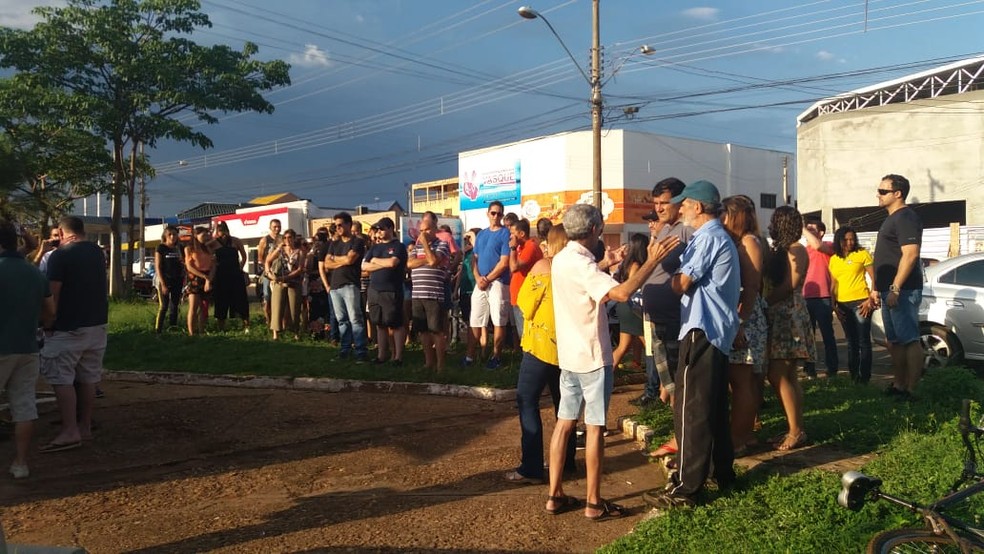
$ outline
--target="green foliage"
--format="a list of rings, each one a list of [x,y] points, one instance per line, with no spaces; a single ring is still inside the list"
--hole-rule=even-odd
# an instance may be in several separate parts
[[[917,516],[883,502],[866,504],[858,513],[837,506],[836,496],[840,489],[839,474],[816,470],[804,471],[788,476],[777,476],[754,470],[741,476],[739,488],[692,510],[680,510],[640,523],[632,533],[603,548],[604,552],[859,552],[878,531],[919,523]],[[912,500],[926,502],[943,497],[961,473],[964,451],[956,426],[961,398],[984,400],[984,383],[963,367],[932,371],[921,382],[916,403],[897,402],[873,387],[859,387],[841,379],[805,383],[806,427],[812,440],[846,451],[859,453],[877,450],[880,455],[862,469],[865,473],[883,478],[885,491]],[[984,499],[980,495],[957,508],[955,515],[980,523],[984,508]],[[767,427],[780,432],[783,428],[775,399],[762,414]],[[643,413],[644,418],[668,434],[666,410]]]
[[[121,280],[120,246],[121,197],[132,193],[137,172],[130,170],[128,158],[135,158],[137,142],[153,147],[160,138],[186,142],[205,148],[213,145],[207,135],[191,126],[197,121],[217,123],[212,111],[253,111],[270,114],[274,107],[260,93],[289,83],[289,65],[281,60],[265,61],[256,60],[257,46],[249,42],[239,52],[225,45],[202,46],[185,37],[197,28],[211,26],[197,0],[69,0],[65,7],[39,7],[35,11],[43,20],[29,31],[0,28],[0,67],[16,70],[8,86],[23,93],[15,98],[43,98],[25,107],[26,120],[50,127],[54,124],[96,137],[111,147],[113,164],[111,184],[113,248],[111,255],[111,283],[114,296],[120,292],[116,284]]]
[[[153,332],[157,303],[137,300],[132,301],[113,301],[110,305],[109,340],[104,363],[109,370],[165,371],[218,375],[302,376],[392,381],[441,383],[514,388],[518,374],[519,355],[505,355],[502,368],[492,372],[484,370],[480,364],[467,368],[459,367],[460,355],[448,354],[446,370],[440,374],[423,367],[423,354],[418,347],[408,348],[404,354],[404,366],[397,368],[390,365],[355,364],[352,360],[334,362],[339,350],[324,341],[305,339],[294,341],[284,332],[280,341],[274,342],[260,317],[253,317],[251,334],[243,334],[236,319],[230,319],[230,331],[221,333],[212,328],[210,334],[190,337],[182,331],[171,331],[159,336]],[[259,307],[254,305],[252,313],[259,313]],[[184,319],[178,322],[184,329]]]

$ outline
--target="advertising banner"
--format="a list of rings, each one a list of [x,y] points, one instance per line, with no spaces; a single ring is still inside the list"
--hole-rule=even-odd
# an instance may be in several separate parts
[[[521,196],[521,164],[519,159],[510,164],[494,163],[487,166],[481,165],[474,167],[464,167],[459,180],[459,188],[460,208],[462,212],[474,209],[484,209],[493,201],[497,200],[505,204],[516,204],[520,202]]]

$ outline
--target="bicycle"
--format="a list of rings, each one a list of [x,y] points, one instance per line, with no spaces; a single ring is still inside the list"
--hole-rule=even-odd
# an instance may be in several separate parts
[[[984,528],[977,524],[963,521],[947,513],[947,509],[975,495],[984,491],[984,474],[978,471],[977,458],[981,451],[979,442],[984,434],[984,428],[970,424],[970,400],[963,400],[959,424],[960,433],[967,452],[962,473],[947,495],[929,505],[921,505],[880,491],[882,480],[856,471],[848,471],[842,475],[842,489],[838,495],[838,502],[841,506],[855,511],[860,509],[867,501],[885,500],[896,505],[901,506],[921,515],[927,525],[922,528],[905,528],[880,532],[873,537],[866,548],[868,553],[891,553],[914,552],[938,553],[959,552],[963,553],[984,552]]]

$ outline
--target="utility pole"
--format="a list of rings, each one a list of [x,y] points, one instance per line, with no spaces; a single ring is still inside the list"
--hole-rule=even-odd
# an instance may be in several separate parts
[[[784,205],[789,205],[790,201],[788,190],[788,156],[784,156],[782,166],[782,196]]]
[[[141,274],[145,274],[145,222],[147,203],[145,183],[145,172],[141,168],[140,175],[140,206],[139,225],[140,257],[140,262],[139,269]],[[141,162],[143,162],[144,156],[144,144],[139,141],[139,147]]]
[[[592,132],[593,146],[593,176],[592,185],[594,206],[600,210],[602,209],[602,163],[601,140],[603,99],[602,95],[600,39],[600,0],[593,0],[592,5],[593,14],[592,21],[592,39],[591,96]]]

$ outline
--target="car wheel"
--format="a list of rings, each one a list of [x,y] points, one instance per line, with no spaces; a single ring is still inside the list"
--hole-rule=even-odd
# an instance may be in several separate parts
[[[956,336],[940,325],[932,325],[922,327],[920,340],[924,353],[924,370],[945,367],[959,363],[963,357],[962,347]]]

